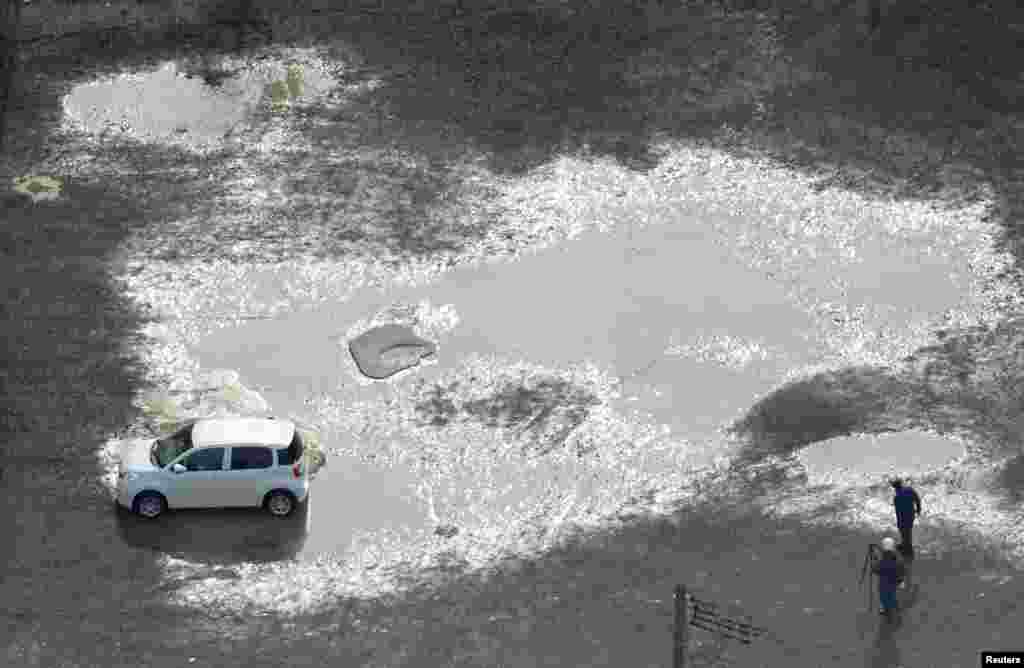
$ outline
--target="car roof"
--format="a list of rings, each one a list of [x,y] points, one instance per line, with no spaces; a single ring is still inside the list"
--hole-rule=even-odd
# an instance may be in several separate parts
[[[292,421],[267,418],[230,417],[228,418],[210,418],[197,421],[192,429],[192,441],[194,447],[213,445],[248,444],[259,444],[278,447],[290,445],[296,428]]]

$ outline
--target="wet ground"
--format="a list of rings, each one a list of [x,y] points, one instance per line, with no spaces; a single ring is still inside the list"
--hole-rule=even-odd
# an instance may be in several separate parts
[[[774,666],[802,655],[850,666],[973,661],[982,642],[1005,647],[1016,625],[1015,512],[946,482],[944,465],[970,449],[976,463],[986,438],[964,441],[907,431],[884,437],[826,439],[760,468],[719,470],[720,457],[748,447],[722,433],[734,420],[822,371],[892,364],[934,342],[933,331],[972,323],[992,306],[994,253],[986,205],[940,205],[866,195],[861,187],[829,186],[735,154],[669,141],[647,147],[663,159],[647,173],[618,150],[596,156],[536,135],[524,150],[538,171],[509,175],[506,144],[484,144],[490,167],[445,171],[444,189],[460,175],[501,171],[480,199],[516,200],[511,222],[486,220],[493,237],[471,227],[412,239],[394,220],[415,212],[460,212],[423,195],[424,183],[374,226],[373,211],[409,192],[377,188],[381,173],[418,158],[416,151],[371,154],[387,166],[351,189],[334,171],[316,172],[322,200],[282,188],[279,170],[297,172],[351,140],[368,96],[392,105],[373,120],[377,138],[402,129],[429,153],[404,85],[389,79],[399,67],[382,68],[376,79],[292,101],[294,116],[275,117],[269,85],[310,52],[285,50],[265,73],[223,84],[238,100],[225,102],[194,80],[173,79],[181,115],[148,115],[145,84],[110,88],[144,104],[108,110],[89,130],[157,143],[129,146],[109,164],[136,166],[114,178],[89,158],[103,149],[83,142],[69,162],[77,179],[47,210],[4,204],[24,225],[19,254],[77,281],[97,267],[53,258],[54,235],[77,252],[117,251],[117,286],[130,286],[134,306],[113,309],[199,316],[203,326],[170,322],[156,328],[177,338],[152,347],[146,361],[167,371],[164,389],[184,393],[190,367],[238,369],[243,385],[260,391],[274,413],[295,416],[320,429],[328,456],[308,508],[279,524],[254,511],[176,512],[154,527],[113,509],[89,463],[63,468],[87,431],[62,427],[86,413],[96,451],[132,414],[125,398],[69,404],[53,422],[24,426],[12,468],[28,482],[5,513],[17,533],[3,598],[21,602],[11,613],[10,665],[301,665],[302,657],[359,658],[361,665],[535,665],[539,653],[573,665],[663,665],[670,585],[683,581],[770,624],[781,641],[732,657]],[[910,592],[904,626],[884,627],[862,607],[865,592],[834,583],[854,580],[861,553],[891,521],[882,478],[910,469],[926,496],[928,519],[920,532],[919,590]],[[358,377],[344,347],[353,330],[391,303],[425,304],[423,329],[441,345],[435,361],[381,384]],[[339,192],[361,201],[371,223],[361,231],[371,258],[404,248],[450,269],[403,285],[397,272],[376,267],[376,287],[360,287],[364,258],[303,256],[298,244],[333,240],[314,222],[339,205]],[[161,150],[195,134],[210,149],[247,113],[258,119],[234,140],[255,150],[226,167],[214,153],[188,159],[197,176],[176,181],[154,200],[140,178],[161,160]],[[930,396],[969,432],[975,415],[1003,411],[981,369],[997,346],[993,341],[969,363],[964,391]],[[464,236],[490,243],[506,235],[521,257],[495,251],[495,261],[476,266]],[[145,385],[126,369],[94,380],[116,398]],[[116,342],[133,337],[100,318],[73,343],[90,352],[100,331]],[[47,338],[25,337],[25,349],[44,359],[68,350],[51,326]],[[273,302],[275,319],[211,328],[211,320],[259,311]],[[364,36],[357,49],[370,61],[407,58]],[[270,255],[284,247],[292,254],[271,267],[245,267],[247,252]],[[817,408],[805,397],[773,417],[798,423]],[[301,201],[304,207],[281,231],[253,211],[283,215]],[[494,120],[482,107],[454,143],[478,141],[476,122]],[[96,104],[95,87],[69,90],[80,111]],[[136,70],[163,91],[174,69]],[[140,238],[186,253],[147,256]],[[731,81],[714,104],[751,92]],[[92,390],[68,373],[63,394]],[[331,117],[314,108],[339,102],[342,114]],[[210,120],[200,104],[228,104]],[[77,212],[91,205],[96,215],[75,225]],[[68,432],[52,446],[37,435]],[[926,378],[957,374],[940,364]],[[610,120],[611,135],[635,129]],[[952,360],[964,351],[931,346]],[[92,643],[67,640],[84,629]],[[305,150],[312,163],[288,162]]]
[[[594,363],[619,380],[621,394],[612,407],[635,420],[669,426],[672,437],[699,444],[704,466],[736,449],[721,432],[794,370],[821,365],[829,360],[828,338],[820,337],[820,317],[799,306],[798,295],[787,295],[786,286],[744,265],[732,248],[726,224],[716,227],[701,216],[682,216],[676,221],[597,230],[515,261],[498,261],[451,271],[422,288],[364,289],[347,302],[221,330],[203,339],[194,350],[201,367],[239,369],[245,385],[258,389],[278,413],[323,426],[323,417],[306,405],[322,397],[342,406],[392,397],[396,390],[363,381],[348,358],[347,340],[352,325],[396,303],[450,305],[459,318],[432,363],[405,373],[396,384],[433,380],[459,370],[468,355],[492,356],[557,369],[566,364]],[[409,466],[373,467],[351,452],[360,453],[359,435],[329,428],[325,435],[330,462],[317,478],[316,506],[332,510],[310,515],[311,534],[301,554],[344,553],[356,529],[399,529],[428,532],[435,528],[425,501],[417,498],[418,475]],[[832,279],[859,288],[844,308],[868,304],[875,312],[894,314],[883,324],[892,331],[903,331],[960,305],[970,295],[956,290],[956,274],[935,259],[908,257],[914,250],[891,245],[852,249],[859,261],[848,276],[834,271]],[[880,476],[894,469],[928,473],[964,453],[960,443],[934,437],[893,439],[884,447],[847,446],[835,465]],[[841,442],[814,449],[819,463],[844,447]],[[358,515],[337,511],[366,504],[367,499],[380,499]],[[928,300],[918,299],[927,283]]]

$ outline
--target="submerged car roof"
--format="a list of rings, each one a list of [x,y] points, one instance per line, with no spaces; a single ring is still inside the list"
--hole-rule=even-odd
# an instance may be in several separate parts
[[[192,429],[192,441],[194,446],[200,446],[230,444],[258,444],[274,446],[289,446],[296,428],[292,421],[267,418],[253,418],[236,417],[232,418],[210,418],[197,421]]]

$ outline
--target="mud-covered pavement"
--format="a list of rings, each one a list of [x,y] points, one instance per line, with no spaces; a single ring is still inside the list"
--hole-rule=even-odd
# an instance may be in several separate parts
[[[419,115],[399,80],[422,92],[460,85],[450,56],[428,40],[405,52],[340,25],[332,43],[223,58],[224,79],[249,109],[226,129],[202,117],[157,118],[161,133],[145,138],[141,106],[125,128],[50,127],[61,148],[16,166],[67,178],[60,198],[42,203],[8,195],[9,243],[23,299],[9,306],[24,351],[6,378],[8,529],[15,535],[3,584],[8,665],[413,665],[665,665],[669,655],[671,587],[680,582],[772,629],[772,638],[750,649],[717,647],[698,632],[693,661],[804,665],[973,665],[978,649],[1011,647],[1019,588],[1017,356],[1013,254],[998,251],[1006,175],[948,182],[930,198],[883,197],[848,166],[832,182],[768,159],[772,122],[786,124],[776,60],[783,46],[765,16],[708,14],[738,53],[700,57],[734,59],[732,74],[686,92],[697,119],[749,105],[772,119],[714,133],[670,127],[654,112],[643,147],[613,141],[638,132],[623,116],[589,130],[563,119],[558,139],[538,132],[570,95],[552,90],[544,108],[526,113],[500,90],[475,90],[482,102],[468,120],[437,124],[456,95],[421,97]],[[281,523],[244,510],[176,513],[153,527],[114,509],[109,499],[110,456],[118,439],[149,434],[161,421],[216,410],[290,415],[318,433],[326,456],[308,509]],[[883,475],[908,472],[925,499],[913,589],[901,626],[882,627],[855,583],[864,551],[891,523]],[[347,340],[377,320],[403,320],[440,346],[435,360],[381,383],[362,378],[347,353]],[[289,63],[320,73],[286,103],[231,87],[230,71],[259,87],[290,72]],[[668,66],[647,52],[630,54],[626,79]],[[674,83],[633,99],[657,112]],[[512,144],[501,106],[526,120]],[[984,172],[982,158],[967,156],[957,168]],[[828,471],[828,449],[845,448],[840,466]],[[596,72],[583,66],[574,76],[581,89]],[[506,126],[500,138],[483,130],[487,120]],[[894,166],[881,180],[897,184],[904,176]]]

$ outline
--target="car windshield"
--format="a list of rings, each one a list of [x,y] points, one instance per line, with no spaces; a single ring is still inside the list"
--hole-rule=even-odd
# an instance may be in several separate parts
[[[164,468],[178,457],[192,448],[192,426],[191,424],[167,437],[154,442],[151,451],[151,458],[156,466]]]

